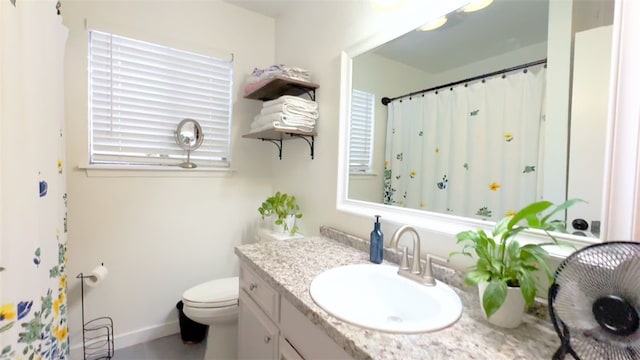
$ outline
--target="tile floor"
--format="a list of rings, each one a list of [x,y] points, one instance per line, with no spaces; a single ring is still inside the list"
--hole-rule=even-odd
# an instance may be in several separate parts
[[[198,344],[191,344],[189,345],[183,344],[179,334],[175,334],[148,342],[117,350],[115,351],[114,360],[201,360],[204,358],[205,346],[205,341]]]

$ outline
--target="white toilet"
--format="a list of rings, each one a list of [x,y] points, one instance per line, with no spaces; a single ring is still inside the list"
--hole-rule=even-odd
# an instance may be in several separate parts
[[[224,359],[237,359],[237,353],[239,277],[230,277],[206,282],[186,290],[182,296],[184,314],[190,319],[201,324],[209,325],[209,328],[206,341],[205,360]]]

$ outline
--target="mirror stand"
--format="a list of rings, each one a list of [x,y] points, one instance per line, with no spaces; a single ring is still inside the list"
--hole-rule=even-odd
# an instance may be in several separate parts
[[[180,164],[180,167],[187,169],[192,169],[197,168],[197,165],[194,163],[190,161],[190,155],[191,149],[187,149],[187,160],[184,162]]]

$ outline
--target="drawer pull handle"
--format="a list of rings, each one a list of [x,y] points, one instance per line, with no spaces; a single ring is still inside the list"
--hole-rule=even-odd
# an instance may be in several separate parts
[[[271,340],[271,337],[269,336],[265,336],[264,339],[265,344],[269,344]]]
[[[249,287],[250,291],[252,291],[258,287],[258,285],[254,283],[251,283]]]

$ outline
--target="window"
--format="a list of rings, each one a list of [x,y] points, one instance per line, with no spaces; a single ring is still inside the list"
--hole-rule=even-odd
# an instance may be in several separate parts
[[[232,62],[97,31],[89,31],[89,76],[90,164],[151,165],[177,165],[186,159],[186,151],[180,148],[175,141],[175,131],[179,122],[186,118],[197,120],[203,128],[204,141],[201,147],[191,153],[191,161],[203,167],[229,167],[232,88]]]
[[[374,121],[375,95],[354,89],[352,95],[350,134],[349,163],[350,173],[372,173],[373,151]]]

